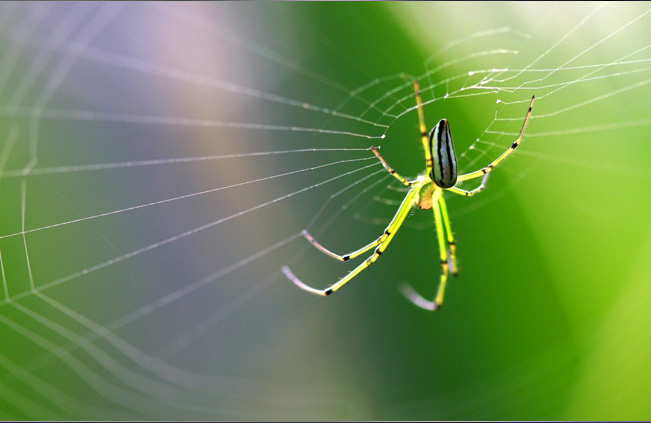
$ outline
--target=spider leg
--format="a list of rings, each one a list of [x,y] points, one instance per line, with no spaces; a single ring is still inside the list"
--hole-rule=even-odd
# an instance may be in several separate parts
[[[348,254],[340,255],[329,250],[323,246],[317,241],[304,229],[303,234],[308,241],[320,251],[340,261],[347,261],[357,257],[374,247],[382,243],[388,235],[386,231],[379,238],[365,246]],[[408,187],[409,187],[413,184],[408,181],[397,173],[393,168],[391,168],[375,147],[371,147],[371,149],[387,171],[390,174],[397,179],[403,184]]]
[[[454,187],[446,189],[447,191],[452,192],[459,195],[468,196],[473,196],[477,194],[483,190],[485,188],[486,182],[490,173],[485,173],[482,179],[481,183],[477,188],[470,190],[469,191]]]
[[[377,239],[369,244],[353,252],[344,255],[340,255],[333,252],[324,247],[318,242],[309,234],[307,230],[303,230],[303,234],[306,239],[319,250],[324,253],[342,262],[350,260],[355,258],[374,247],[380,244],[387,236],[386,231]]]
[[[442,193],[439,198],[439,205],[441,209],[442,217],[445,230],[447,236],[448,254],[449,252],[448,261],[451,268],[451,272],[452,276],[458,276],[458,269],[456,261],[456,242],[452,233],[450,221],[446,204]]]
[[[378,245],[373,254],[344,277],[328,288],[321,290],[313,288],[304,283],[295,276],[287,266],[283,266],[282,270],[286,277],[300,288],[312,293],[322,296],[327,296],[336,291],[352,279],[358,274],[375,262],[387,247],[404,221],[413,205],[415,195],[418,190],[412,189],[407,194],[401,205],[383,234],[385,237]]]
[[[424,150],[426,162],[426,170],[425,174],[430,174],[432,170],[433,160],[429,146],[429,135],[427,129],[422,102],[420,86],[418,80],[414,80],[414,87],[417,106],[418,117],[419,123],[419,129]]]
[[[433,208],[436,226],[436,231],[438,240],[441,266],[441,277],[436,296],[434,301],[429,301],[424,298],[414,289],[410,285],[404,284],[400,287],[401,292],[415,305],[424,309],[433,311],[440,307],[443,302],[445,290],[449,273],[449,269],[444,226],[441,210],[437,203]],[[438,197],[437,202],[439,202],[441,197]]]
[[[467,174],[461,175],[457,178],[458,182],[477,178],[486,175],[496,167],[516,149],[520,144],[531,116],[535,98],[535,96],[532,96],[529,107],[522,126],[518,136],[511,146],[492,162],[482,169]],[[485,177],[482,183],[482,189],[485,182]]]
[[[397,179],[404,185],[406,186],[410,186],[413,184],[412,183],[408,181],[397,173],[394,169],[390,167],[383,157],[380,154],[377,150],[376,147],[372,147],[371,149],[376,156],[380,161],[384,167],[388,172],[390,174]]]

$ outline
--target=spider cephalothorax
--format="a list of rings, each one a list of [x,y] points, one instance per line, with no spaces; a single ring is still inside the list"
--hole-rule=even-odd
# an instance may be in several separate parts
[[[490,172],[516,149],[521,142],[531,115],[534,101],[532,96],[523,125],[517,138],[508,149],[487,166],[470,173],[458,175],[455,151],[448,121],[443,119],[427,134],[419,83],[416,79],[414,85],[421,139],[425,155],[426,169],[420,176],[411,181],[404,178],[391,168],[374,146],[370,148],[388,172],[409,189],[397,212],[381,236],[364,247],[343,256],[332,252],[321,245],[305,230],[303,234],[316,248],[328,255],[341,261],[346,261],[354,258],[375,247],[374,253],[344,277],[327,289],[321,290],[310,287],[298,279],[286,265],[282,269],[286,276],[303,290],[325,297],[336,291],[362,271],[376,261],[386,248],[406,218],[413,206],[426,210],[433,209],[442,270],[439,287],[434,301],[426,300],[407,284],[402,287],[402,291],[413,304],[425,309],[434,310],[442,304],[447,280],[450,269],[453,276],[457,274],[456,255],[456,247],[443,194],[443,190],[466,196],[472,196],[483,190]],[[480,185],[469,191],[456,187],[457,183],[479,178],[482,177]]]

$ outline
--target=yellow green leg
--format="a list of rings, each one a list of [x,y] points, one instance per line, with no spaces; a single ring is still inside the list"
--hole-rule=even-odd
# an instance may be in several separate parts
[[[340,255],[329,250],[316,241],[305,229],[303,232],[304,237],[314,246],[320,251],[340,261],[347,261],[355,258],[374,247],[382,243],[388,235],[386,230],[379,238],[365,246],[355,251],[345,255]],[[408,181],[397,173],[393,168],[391,168],[374,146],[371,149],[388,173],[397,179],[403,184],[411,187],[412,183]]]
[[[416,95],[417,110],[419,123],[419,130],[421,135],[421,139],[424,150],[426,162],[426,170],[425,174],[430,175],[432,169],[433,161],[431,153],[429,146],[429,137],[426,124],[422,102],[420,86],[418,80],[414,80],[414,88]]]
[[[486,175],[496,167],[505,159],[514,152],[516,148],[520,145],[522,139],[525,132],[532,113],[535,97],[532,96],[529,107],[519,134],[517,138],[507,150],[505,151],[497,158],[487,166],[477,171],[462,175],[457,178],[459,182],[477,178]],[[467,194],[463,194],[457,190],[452,191],[464,195],[469,195]],[[482,189],[485,182],[485,178],[482,184]]]
[[[446,204],[446,203],[442,194],[439,198],[439,204],[441,209],[442,217],[447,237],[447,242],[449,250],[449,260],[451,267],[451,272],[452,276],[458,276],[458,269],[456,261],[456,244],[451,227],[450,221]]]
[[[377,150],[375,146],[371,148],[372,151],[380,161],[385,169],[395,178],[399,180],[403,185],[407,186],[411,186],[413,184],[412,183],[408,181],[397,173],[394,169],[390,167],[383,157],[380,154]]]
[[[400,288],[402,293],[415,305],[421,308],[434,311],[443,303],[446,285],[449,273],[445,229],[446,228],[439,203],[443,192],[439,189],[433,195],[433,201],[434,205],[432,208],[434,213],[438,243],[441,267],[441,277],[436,296],[434,301],[429,301],[424,298],[409,285],[403,284]]]
[[[440,306],[443,302],[444,295],[449,271],[447,257],[447,251],[444,230],[444,226],[441,214],[441,208],[437,206],[433,207],[440,255],[441,265],[442,270],[440,283],[437,292],[435,299],[436,307]]]
[[[379,244],[373,254],[357,267],[340,280],[327,289],[321,290],[310,287],[295,276],[287,266],[283,266],[282,270],[286,277],[302,289],[320,296],[327,296],[339,289],[362,271],[374,263],[387,247],[395,235],[411,209],[416,191],[412,190],[406,196],[394,217],[386,229],[383,235],[384,239]]]
[[[345,255],[340,255],[333,252],[324,247],[319,243],[304,229],[303,234],[307,240],[319,250],[328,255],[340,261],[347,261],[355,258],[374,247],[380,244],[387,237],[386,230],[379,238],[367,245],[355,251]]]

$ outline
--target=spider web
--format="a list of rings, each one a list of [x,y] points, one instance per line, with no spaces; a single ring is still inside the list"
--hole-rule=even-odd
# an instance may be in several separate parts
[[[565,351],[576,346],[570,336],[506,369],[455,379],[429,356],[447,357],[430,345],[413,364],[441,377],[442,383],[400,392],[384,387],[407,368],[408,374],[396,386],[409,385],[420,376],[400,358],[392,371],[376,369],[398,354],[394,346],[377,342],[419,318],[413,331],[438,324],[412,311],[397,293],[395,283],[402,279],[436,279],[437,271],[399,268],[437,261],[430,214],[413,212],[393,246],[393,269],[359,277],[341,300],[322,302],[294,288],[279,271],[286,264],[315,285],[326,286],[347,271],[313,250],[301,235],[304,228],[340,254],[373,240],[388,222],[405,193],[368,150],[374,145],[403,176],[416,176],[423,168],[412,79],[420,80],[428,127],[444,116],[450,121],[461,172],[478,170],[506,149],[518,135],[532,94],[537,100],[523,144],[490,178],[485,192],[474,198],[449,197],[453,226],[467,247],[464,271],[481,255],[478,216],[507,215],[515,200],[537,204],[545,194],[554,202],[568,199],[567,175],[599,175],[604,180],[626,181],[635,192],[651,177],[644,157],[625,155],[624,147],[649,128],[650,10],[647,4],[496,5],[494,20],[476,27],[467,22],[454,29],[426,23],[439,12],[458,19],[472,10],[455,5],[401,5],[356,7],[276,4],[2,3],[0,10],[0,264],[2,279],[0,298],[0,417],[8,419],[223,419],[508,418],[521,411],[535,385],[544,398],[571,391],[571,380],[561,377],[577,360]],[[327,31],[317,13],[337,13],[337,7],[349,16],[391,17],[413,61],[401,62],[401,50],[372,45],[373,36],[344,47],[337,33]],[[582,196],[570,203],[600,221],[611,220]],[[517,416],[556,416],[557,398]],[[582,326],[565,313],[558,324],[568,332]],[[471,291],[459,288],[456,304]],[[362,353],[381,345],[377,357]],[[452,321],[439,318],[440,325],[454,327]]]

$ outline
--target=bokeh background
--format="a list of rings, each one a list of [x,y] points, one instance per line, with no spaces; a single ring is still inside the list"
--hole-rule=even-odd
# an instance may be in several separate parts
[[[110,3],[5,2],[0,5],[0,232],[3,290],[0,297],[0,419],[17,419],[514,420],[643,420],[651,418],[651,322],[650,115],[650,3],[228,3]],[[380,261],[327,300],[299,291],[279,271],[286,264],[307,283],[324,288],[353,268],[317,253],[299,234],[306,227],[328,247],[343,254],[365,244],[380,234],[402,196],[365,149],[375,144],[398,172],[414,176],[423,168],[411,82],[412,75],[421,78],[428,126],[445,116],[451,124],[462,171],[485,166],[514,140],[532,94],[538,98],[523,146],[491,176],[486,191],[475,197],[448,200],[462,273],[449,284],[445,306],[434,314],[413,307],[396,289],[402,280],[433,297],[440,273],[431,213],[415,210]]]

